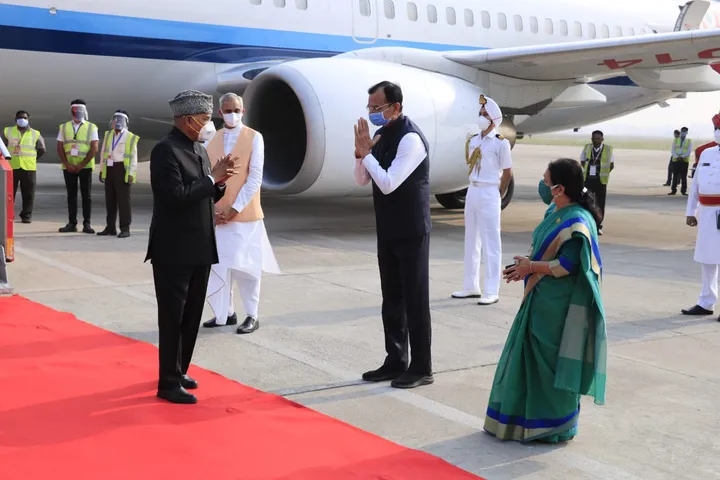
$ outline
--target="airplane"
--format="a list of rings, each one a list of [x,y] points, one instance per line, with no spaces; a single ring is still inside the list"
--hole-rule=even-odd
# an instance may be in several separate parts
[[[399,83],[405,92],[404,110],[423,130],[430,143],[431,191],[444,208],[462,208],[468,183],[463,147],[468,136],[477,133],[478,98],[482,93],[496,100],[505,112],[500,131],[513,145],[525,135],[569,129],[604,121],[695,92],[720,91],[720,7],[708,1],[692,0],[681,6],[674,0],[535,1],[529,0],[207,0],[201,2],[182,0],[0,0],[0,117],[11,123],[16,110],[29,110],[32,125],[43,133],[52,152],[58,125],[70,119],[70,102],[77,97],[87,101],[90,120],[104,130],[115,108],[130,112],[130,128],[142,137],[140,156],[146,161],[150,147],[170,129],[169,101],[178,91],[193,88],[218,97],[231,91],[243,95],[246,111],[244,123],[261,132],[266,140],[263,194],[325,197],[370,195],[369,187],[357,187],[352,176],[353,123],[366,114],[367,88],[383,79]],[[513,181],[501,205],[504,209],[511,202]]]

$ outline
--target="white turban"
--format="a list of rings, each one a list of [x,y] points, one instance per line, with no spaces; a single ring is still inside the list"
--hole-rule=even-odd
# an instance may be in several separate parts
[[[490,118],[494,123],[496,127],[499,127],[502,122],[502,112],[500,108],[496,102],[490,98],[485,96],[481,94],[479,102],[482,106],[484,106]]]

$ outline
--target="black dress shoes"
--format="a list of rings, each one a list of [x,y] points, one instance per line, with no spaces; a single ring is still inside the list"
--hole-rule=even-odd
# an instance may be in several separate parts
[[[192,378],[187,375],[183,375],[181,382],[180,381],[182,387],[189,390],[190,389],[197,389],[198,387],[198,382]]]
[[[713,311],[704,308],[698,305],[696,305],[689,309],[684,309],[680,311],[684,315],[697,316],[712,315]]]
[[[362,378],[364,381],[377,382],[385,381],[389,380],[393,380],[401,376],[404,372],[404,370],[400,370],[383,365],[379,368],[375,370],[370,371],[363,373]]]
[[[157,397],[165,400],[172,403],[181,404],[197,404],[197,398],[193,395],[189,393],[182,387],[175,387],[177,388],[158,390],[157,393]]]
[[[107,227],[101,231],[96,234],[99,236],[115,236],[117,235],[117,231],[115,229],[107,228]]]
[[[434,378],[432,374],[421,374],[406,372],[391,382],[391,387],[398,388],[408,389],[431,384],[434,382]]]
[[[218,324],[216,317],[203,323],[203,328],[208,328],[223,327],[229,325],[237,325],[237,316],[235,313],[227,317],[226,324]]]
[[[237,334],[248,334],[253,332],[259,328],[259,320],[253,317],[248,316],[244,321],[237,329]]]

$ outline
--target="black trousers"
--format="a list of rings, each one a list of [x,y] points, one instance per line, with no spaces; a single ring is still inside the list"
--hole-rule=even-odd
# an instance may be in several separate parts
[[[130,194],[131,184],[125,182],[125,168],[123,164],[116,164],[106,169],[107,174],[105,181],[105,198],[107,214],[107,227],[111,230],[115,230],[118,211],[119,209],[120,223],[120,230],[129,232],[131,221],[131,199]]]
[[[598,176],[592,177],[588,176],[585,183],[585,187],[594,194],[597,207],[599,208],[602,214],[604,223],[606,201],[607,191],[607,185],[600,182],[600,178]],[[597,227],[602,229],[602,224]]]
[[[210,266],[193,266],[152,264],[158,311],[159,345],[159,376],[158,389],[170,389],[179,387],[182,376],[187,373],[192,358],[203,310],[210,271]]]
[[[667,174],[667,180],[666,182],[669,186],[672,182],[673,178],[673,164],[672,157],[671,157],[668,165]]]
[[[13,202],[16,199],[18,187],[20,187],[22,198],[22,209],[20,215],[20,219],[30,219],[33,211],[36,182],[36,171],[30,171],[19,169],[13,169]]]
[[[90,224],[91,214],[91,197],[92,169],[86,168],[77,173],[71,173],[66,170],[63,171],[66,186],[69,221],[70,224],[77,225],[77,205],[78,183],[79,184],[82,201],[83,218],[84,224]]]
[[[429,235],[418,237],[394,241],[378,241],[378,261],[381,280],[382,299],[382,316],[387,356],[384,363],[387,367],[422,374],[432,374],[431,353],[431,322],[429,302]],[[408,346],[410,347],[412,358],[408,363]]]
[[[673,163],[673,170],[674,176],[671,188],[671,191],[676,194],[678,183],[681,183],[681,192],[686,194],[687,190],[687,180],[689,165],[686,161],[677,161]]]

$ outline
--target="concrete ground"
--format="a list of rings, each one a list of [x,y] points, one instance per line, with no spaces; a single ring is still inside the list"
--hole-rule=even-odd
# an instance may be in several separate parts
[[[240,337],[231,329],[201,330],[194,360],[199,365],[262,390],[278,394],[403,445],[428,452],[488,479],[720,479],[720,451],[718,405],[720,380],[716,354],[720,348],[720,324],[715,317],[689,318],[679,315],[680,309],[693,305],[699,292],[700,270],[692,260],[695,231],[684,224],[685,196],[667,197],[664,184],[667,161],[665,152],[616,151],[617,165],[609,188],[607,216],[601,247],[605,267],[603,288],[610,341],[607,404],[600,408],[584,400],[578,437],[566,446],[537,446],[498,442],[481,431],[493,373],[521,297],[519,284],[503,285],[500,304],[482,308],[472,301],[452,300],[449,293],[462,287],[463,212],[433,207],[434,228],[431,244],[431,288],[435,384],[406,392],[359,381],[361,372],[377,367],[384,358],[372,203],[369,198],[313,200],[265,199],[266,226],[284,275],[263,277],[260,330]],[[152,203],[147,177],[147,164],[141,165],[140,182],[134,189],[132,237],[126,240],[56,232],[66,221],[64,190],[58,165],[42,165],[33,224],[17,224],[17,259],[10,266],[10,279],[17,293],[110,330],[150,343],[158,341],[151,266],[143,263]],[[579,154],[576,148],[518,145],[513,152],[517,183],[515,200],[503,215],[504,262],[527,251],[531,232],[540,220],[545,207],[535,189],[549,159]],[[104,202],[100,185],[94,181],[94,228],[104,227]],[[238,448],[246,441],[238,431]]]

